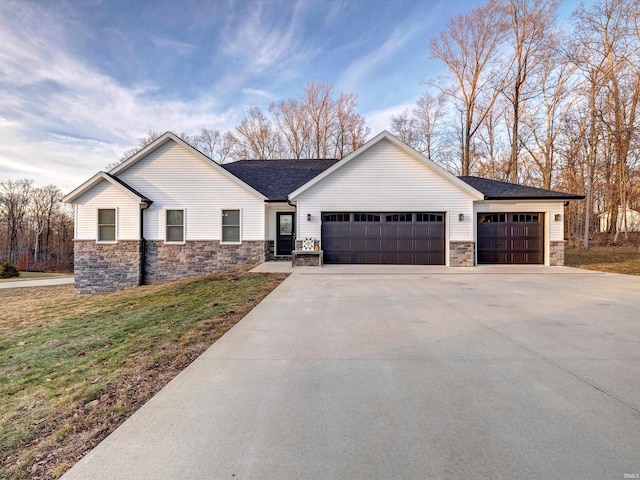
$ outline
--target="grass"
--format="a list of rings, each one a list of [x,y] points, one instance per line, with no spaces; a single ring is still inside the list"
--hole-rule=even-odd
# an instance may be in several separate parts
[[[60,278],[69,277],[73,275],[67,274],[54,273],[32,272],[27,272],[21,271],[19,277],[17,277],[6,279],[0,279],[0,283],[31,280],[35,280],[56,278]]]
[[[567,249],[565,252],[565,265],[575,267],[606,272],[636,275],[640,275],[640,250],[638,246],[626,245],[621,246],[600,246],[592,247],[588,250],[576,249]]]
[[[252,274],[244,271],[218,273],[210,276],[102,295],[76,296],[71,285],[28,289],[0,290],[0,304],[5,306],[0,314],[0,478],[58,478],[88,451],[118,426],[148,399],[237,322],[285,278],[287,274]]]

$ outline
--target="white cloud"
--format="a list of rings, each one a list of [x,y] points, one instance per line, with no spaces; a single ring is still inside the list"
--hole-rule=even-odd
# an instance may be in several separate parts
[[[274,100],[278,96],[270,92],[264,90],[251,88],[245,88],[241,90],[243,91],[242,92],[248,95],[255,95],[260,96],[266,98],[270,100]]]
[[[374,136],[384,130],[390,131],[391,123],[391,116],[400,114],[408,109],[410,110],[415,107],[415,103],[404,103],[383,109],[372,111],[364,114],[367,126],[371,129],[371,134]]]
[[[4,92],[0,97],[0,178],[32,178],[38,184],[54,183],[66,190],[71,189],[117,158],[150,130],[195,133],[202,127],[228,129],[236,122],[237,112],[222,109],[213,93],[189,101],[161,97],[155,85],[143,83],[127,88],[70,53],[63,34],[45,24],[39,29],[33,23],[40,17],[32,12],[24,12],[21,4],[10,4],[0,8],[0,89]],[[20,12],[6,10],[17,5]],[[46,20],[56,24],[56,17]]]
[[[175,40],[170,38],[158,36],[153,36],[151,39],[156,47],[162,50],[167,50],[171,53],[186,56],[191,54],[197,49],[196,45],[188,43]]]
[[[350,65],[344,73],[339,83],[344,85],[349,89],[353,89],[362,82],[371,71],[377,68],[384,62],[390,59],[393,55],[410,41],[412,37],[425,27],[419,23],[413,24],[403,24],[395,28],[388,37],[385,42],[366,55],[358,59]]]

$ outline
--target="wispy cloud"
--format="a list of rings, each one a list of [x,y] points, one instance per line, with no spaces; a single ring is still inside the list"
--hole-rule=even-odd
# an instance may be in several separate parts
[[[410,110],[415,107],[415,103],[403,103],[386,108],[369,112],[364,115],[367,125],[373,134],[377,134],[383,130],[390,130],[391,124],[391,117],[402,113],[406,110]]]
[[[202,127],[228,129],[235,121],[235,112],[222,109],[214,95],[209,94],[187,101],[174,97],[161,97],[156,94],[156,86],[147,82],[127,88],[70,53],[60,35],[30,24],[34,16],[24,15],[21,22],[16,22],[0,9],[0,87],[4,94],[0,96],[0,109],[3,113],[0,123],[0,177],[34,178],[37,183],[57,182],[62,188],[71,188],[111,162],[150,130],[194,133]]]
[[[195,45],[190,43],[178,41],[170,38],[159,36],[154,36],[150,39],[157,48],[162,50],[166,50],[170,53],[174,54],[187,56],[192,54],[198,47]]]
[[[249,95],[255,95],[266,98],[266,99],[273,100],[277,98],[277,97],[278,96],[273,93],[264,90],[252,88],[244,88],[243,90],[242,88],[242,93]]]
[[[354,61],[343,74],[339,83],[352,90],[356,87],[375,69],[381,66],[383,63],[388,62],[395,53],[409,42],[423,27],[419,22],[413,20],[398,26],[392,31],[384,42],[372,51]]]

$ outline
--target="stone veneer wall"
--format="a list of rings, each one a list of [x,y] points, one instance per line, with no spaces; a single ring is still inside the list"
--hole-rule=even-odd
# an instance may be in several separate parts
[[[75,287],[76,293],[104,293],[137,286],[140,284],[140,241],[120,241],[114,244],[105,244],[97,243],[93,240],[74,240],[74,267]]]
[[[224,245],[217,241],[202,241],[188,241],[184,244],[177,245],[167,244],[162,241],[146,241],[145,280],[150,283],[166,281],[228,269],[237,266],[261,263],[266,260],[270,248],[267,241],[246,241],[238,245]]]
[[[450,267],[471,267],[475,265],[475,242],[458,242],[450,241]]]
[[[564,241],[551,241],[550,244],[549,266],[564,266],[565,262],[564,261],[564,250],[565,246]]]
[[[265,249],[265,261],[271,261],[275,259],[275,241],[273,240],[269,240],[266,242]]]

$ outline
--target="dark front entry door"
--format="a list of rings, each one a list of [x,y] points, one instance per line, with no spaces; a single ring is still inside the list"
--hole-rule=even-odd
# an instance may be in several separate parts
[[[294,219],[294,212],[277,212],[277,218],[276,253],[277,256],[291,256],[294,245],[295,226]]]

